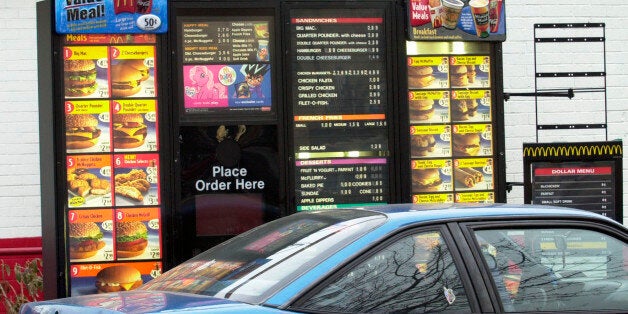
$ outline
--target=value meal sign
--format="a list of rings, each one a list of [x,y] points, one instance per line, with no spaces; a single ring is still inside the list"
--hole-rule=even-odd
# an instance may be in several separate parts
[[[290,19],[291,41],[291,91],[293,122],[293,140],[295,156],[295,166],[296,204],[297,210],[340,207],[348,205],[385,203],[389,201],[389,153],[387,113],[388,94],[386,78],[386,23],[383,9],[296,9],[291,11]]]
[[[588,210],[622,222],[622,183],[621,174],[622,142],[616,142],[581,143],[524,144],[525,180],[525,203],[570,207]]]

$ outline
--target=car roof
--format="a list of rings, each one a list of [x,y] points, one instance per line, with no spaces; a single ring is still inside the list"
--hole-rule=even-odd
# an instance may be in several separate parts
[[[563,218],[603,221],[618,226],[622,225],[609,218],[593,212],[577,209],[563,207],[542,205],[520,204],[503,204],[499,203],[491,204],[465,204],[457,203],[455,204],[440,204],[430,205],[408,204],[391,204],[360,207],[363,210],[372,211],[386,215],[389,218],[387,224],[391,224],[401,225],[413,223],[423,223],[448,220],[501,219],[524,218]]]

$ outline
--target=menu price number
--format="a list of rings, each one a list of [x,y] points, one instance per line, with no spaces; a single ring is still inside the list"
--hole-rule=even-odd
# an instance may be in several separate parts
[[[160,228],[159,219],[150,219],[147,224],[149,229],[158,230]]]
[[[369,90],[381,90],[382,88],[381,84],[369,84],[368,87]]]
[[[382,73],[381,72],[380,70],[369,70],[365,69],[361,70],[351,69],[347,69],[349,70],[335,70],[331,71],[331,74],[335,76],[349,76],[353,75],[366,76],[378,76]]]
[[[160,252],[158,251],[151,251],[149,252],[151,259],[156,259],[160,258]]]
[[[370,144],[370,149],[375,150],[380,150],[384,149],[384,145],[380,143],[373,143],[375,144]]]
[[[380,26],[378,25],[367,25],[367,30],[370,31],[378,31],[380,30]]]
[[[102,258],[106,260],[113,260],[113,254],[114,253],[105,251],[103,252],[102,253]]]
[[[143,15],[139,17],[136,21],[136,25],[141,29],[146,31],[158,29],[161,25],[161,20],[158,16],[151,14],[146,14],[148,15]]]
[[[101,200],[101,205],[105,207],[109,207],[112,206],[112,202],[111,198],[103,197]]]
[[[351,195],[352,195],[352,190],[350,189],[341,189],[340,191],[340,195],[346,196]]]
[[[384,200],[384,196],[382,195],[375,195],[371,197],[372,201],[377,202],[383,202]]]
[[[158,205],[158,200],[157,196],[153,195],[148,195],[150,196],[145,197],[144,201],[145,205]]]
[[[380,98],[382,93],[380,92],[369,92],[368,97],[373,98]]]

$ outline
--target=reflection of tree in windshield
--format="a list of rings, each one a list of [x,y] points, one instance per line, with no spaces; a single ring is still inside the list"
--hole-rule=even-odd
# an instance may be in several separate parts
[[[444,244],[435,245],[427,252],[416,246],[412,237],[408,237],[382,251],[358,266],[341,278],[324,289],[302,306],[304,308],[328,311],[345,311],[358,312],[391,311],[418,312],[469,309],[467,301],[453,262]],[[424,262],[425,268],[416,266]],[[448,298],[447,292],[451,293]]]

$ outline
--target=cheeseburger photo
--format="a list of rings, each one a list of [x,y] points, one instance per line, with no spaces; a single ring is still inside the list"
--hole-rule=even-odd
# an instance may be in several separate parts
[[[66,122],[65,120],[66,129],[65,133],[66,137],[66,147],[69,149],[83,149],[91,147],[97,143],[102,131],[98,127],[98,119],[90,114],[69,114],[65,116]]]
[[[85,259],[96,255],[99,250],[105,247],[105,242],[102,240],[103,234],[100,228],[93,222],[87,222],[83,223],[69,223],[69,235],[70,257],[72,259]]]
[[[141,114],[114,114],[112,118],[113,122],[113,144],[114,148],[135,148],[144,144],[148,132],[147,127]]]
[[[94,60],[64,60],[64,93],[66,97],[78,97],[91,95],[96,91],[97,87],[96,81],[97,75],[96,65]]]
[[[127,222],[120,222],[116,223],[116,250],[118,258],[127,258],[141,255],[146,249],[148,242],[148,231],[144,223],[137,221],[131,221]]]
[[[97,273],[95,285],[98,293],[107,293],[112,292],[127,291],[135,289],[141,286],[143,283],[140,272],[134,267],[126,265],[118,265],[105,268]]]
[[[131,67],[140,72],[141,76],[141,81],[145,81],[149,79],[150,75],[149,68],[144,64],[144,60],[140,59],[129,59],[122,62],[125,66],[127,66]]]
[[[134,95],[141,91],[142,86],[140,84],[143,79],[142,73],[136,69],[122,62],[111,66],[111,89],[112,97],[126,97]]]

